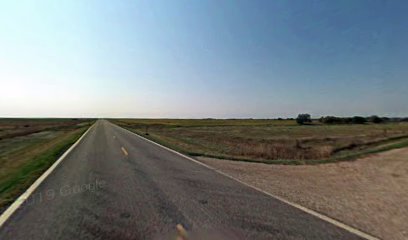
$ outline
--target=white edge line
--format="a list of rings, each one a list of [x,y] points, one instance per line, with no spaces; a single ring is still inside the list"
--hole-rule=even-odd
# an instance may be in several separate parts
[[[182,157],[203,166],[238,182],[248,187],[252,188],[269,196],[287,204],[298,209],[303,211],[320,219],[330,223],[336,226],[365,239],[370,240],[380,240],[380,239],[362,231],[347,225],[346,224],[315,211],[307,208],[295,203],[289,201],[283,198],[265,191],[261,189],[238,179],[225,173],[206,164],[194,159],[174,150],[155,142],[140,135],[127,129],[114,124],[115,125],[131,133],[144,140],[161,147]]]
[[[86,132],[82,134],[82,135],[68,150],[64,152],[62,156],[49,167],[31,186],[22,194],[3,212],[0,217],[0,229],[4,224],[12,215],[30,196],[40,185],[53,171],[64,159],[79,143],[95,124],[95,122],[93,125],[88,128]]]

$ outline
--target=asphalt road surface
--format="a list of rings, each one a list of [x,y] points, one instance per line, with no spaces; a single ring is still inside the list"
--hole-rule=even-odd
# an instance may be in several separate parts
[[[190,232],[190,239],[361,239],[355,235],[231,179],[205,167],[149,142],[126,130],[104,120],[99,120],[78,145],[28,199],[8,220],[0,230],[0,240],[80,239],[175,239],[176,225],[181,224]]]

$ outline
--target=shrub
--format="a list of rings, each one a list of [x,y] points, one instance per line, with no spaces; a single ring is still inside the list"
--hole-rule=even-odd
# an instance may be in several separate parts
[[[343,118],[344,123],[347,124],[352,124],[353,123],[353,119],[349,117],[345,117],[347,118]]]
[[[359,116],[354,116],[352,119],[352,123],[355,124],[365,124],[367,122],[366,118]]]
[[[384,122],[383,121],[383,119],[375,115],[374,115],[370,117],[369,116],[369,121],[373,123],[377,123],[376,124]]]
[[[393,119],[391,119],[387,117],[382,117],[381,120],[382,118],[382,122],[386,123],[384,122],[389,122]]]
[[[340,124],[345,123],[344,118],[342,118],[331,116],[325,116],[327,117],[322,117],[318,120],[321,122],[325,124]]]

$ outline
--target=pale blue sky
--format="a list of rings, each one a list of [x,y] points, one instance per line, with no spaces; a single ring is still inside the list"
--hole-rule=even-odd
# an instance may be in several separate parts
[[[0,116],[43,117],[250,117],[258,118],[292,117],[301,112],[308,112],[315,116],[326,115],[369,115],[408,116],[408,14],[408,1],[252,1],[197,1],[168,1],[72,1],[0,1]]]

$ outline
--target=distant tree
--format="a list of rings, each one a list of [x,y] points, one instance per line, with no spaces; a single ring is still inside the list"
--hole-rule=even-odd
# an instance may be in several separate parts
[[[296,122],[301,125],[308,123],[311,123],[312,122],[311,115],[309,114],[299,114],[296,119]]]
[[[355,124],[365,124],[367,121],[367,119],[363,117],[359,116],[354,116],[352,119],[352,123]]]
[[[368,118],[370,119],[368,119],[370,122],[378,124],[378,123],[382,123],[383,121],[383,119],[375,115],[372,116]]]

